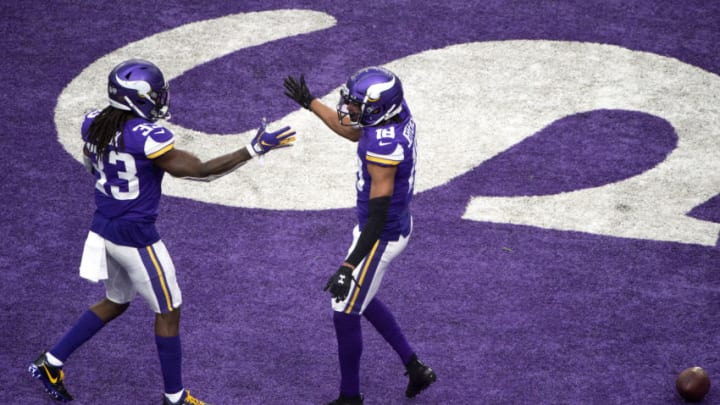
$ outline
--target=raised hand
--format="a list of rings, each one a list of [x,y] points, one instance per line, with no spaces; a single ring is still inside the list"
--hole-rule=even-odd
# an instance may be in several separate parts
[[[266,121],[264,118],[255,136],[251,142],[251,146],[257,155],[261,155],[273,149],[287,147],[291,146],[296,139],[295,134],[297,133],[288,126],[287,126],[277,131],[271,132],[266,132]]]
[[[294,100],[305,109],[310,109],[310,104],[314,98],[307,87],[303,74],[301,74],[299,80],[291,76],[284,79],[285,95]]]

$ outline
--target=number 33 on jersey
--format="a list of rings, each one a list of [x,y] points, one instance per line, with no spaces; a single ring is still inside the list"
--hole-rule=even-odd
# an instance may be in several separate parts
[[[109,144],[107,153],[99,158],[96,153],[95,146],[88,141],[89,128],[93,120],[101,111],[97,110],[86,115],[82,127],[82,136],[95,172],[96,180],[95,197],[98,209],[108,218],[116,217],[122,214],[125,218],[148,219],[156,217],[161,193],[161,187],[164,171],[153,165],[152,159],[159,157],[174,147],[174,135],[169,129],[140,118],[130,119],[125,125],[125,134],[121,139],[117,134],[114,141]],[[138,198],[141,194],[144,198]]]

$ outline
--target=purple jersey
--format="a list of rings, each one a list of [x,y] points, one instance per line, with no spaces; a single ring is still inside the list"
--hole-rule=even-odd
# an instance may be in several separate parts
[[[161,195],[161,187],[164,171],[153,164],[152,159],[159,157],[174,147],[174,136],[169,129],[141,118],[132,118],[125,124],[122,135],[122,140],[117,139],[118,148],[110,144],[107,152],[99,159],[95,152],[95,145],[88,142],[89,126],[100,111],[94,111],[86,115],[82,128],[82,136],[91,158],[95,174],[95,193],[96,211],[91,229],[105,238],[117,244],[142,247],[147,246],[159,240],[154,224],[157,217]]]
[[[356,186],[357,192],[357,212],[360,229],[364,228],[368,215],[368,206],[370,191],[371,179],[367,169],[367,164],[374,164],[387,167],[392,166],[397,167],[392,198],[384,229],[381,238],[385,240],[396,240],[400,235],[407,236],[411,229],[411,221],[409,205],[413,195],[415,173],[416,151],[415,124],[407,105],[403,104],[403,111],[399,115],[401,122],[391,121],[379,126],[363,127],[357,150],[359,161]]]

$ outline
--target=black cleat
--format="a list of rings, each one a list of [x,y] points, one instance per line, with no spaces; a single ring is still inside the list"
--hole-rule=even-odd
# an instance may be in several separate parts
[[[330,402],[326,405],[363,405],[363,396],[361,393],[360,395],[351,397],[345,397],[341,395],[335,400],[331,402]]]
[[[414,355],[406,366],[406,371],[405,375],[409,376],[409,382],[405,393],[408,398],[412,398],[435,382],[437,379],[435,372],[416,358],[418,357]]]
[[[48,394],[54,399],[63,402],[73,401],[73,397],[68,393],[63,384],[64,378],[64,373],[61,367],[55,367],[48,363],[45,355],[45,351],[27,368],[33,378],[38,379],[42,381]]]
[[[194,397],[190,394],[189,390],[184,390],[183,394],[178,402],[172,402],[166,397],[168,396],[163,395],[164,400],[163,401],[163,405],[210,405]]]

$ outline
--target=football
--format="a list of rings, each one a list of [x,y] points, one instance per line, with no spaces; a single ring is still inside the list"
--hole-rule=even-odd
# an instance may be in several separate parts
[[[698,402],[702,400],[709,391],[710,387],[710,380],[708,375],[703,368],[695,366],[696,367],[690,367],[680,372],[676,380],[676,389],[682,398],[689,402]]]

